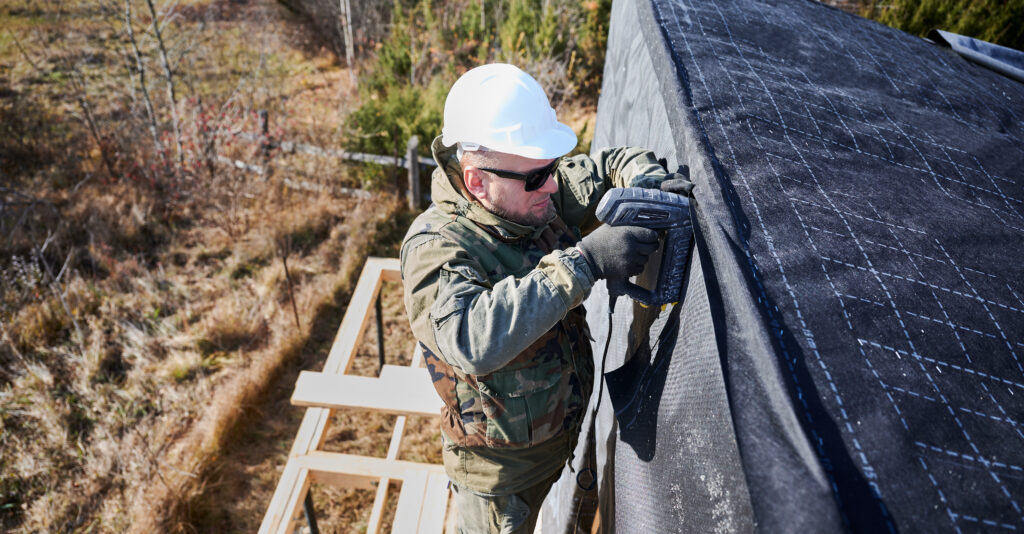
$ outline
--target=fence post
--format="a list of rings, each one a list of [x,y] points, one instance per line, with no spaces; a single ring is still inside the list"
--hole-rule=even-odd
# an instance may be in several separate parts
[[[269,112],[266,110],[259,110],[258,115],[260,126],[260,143],[262,159],[262,163],[264,170],[264,179],[268,178],[269,163],[271,146],[269,135]]]
[[[409,187],[408,194],[408,200],[410,209],[414,211],[418,209],[420,194],[419,166],[418,145],[419,141],[417,136],[413,135],[408,141],[406,156],[406,163],[408,170]]]
[[[378,374],[379,374],[385,364],[384,342],[382,308],[381,292],[378,292],[375,305],[376,317],[377,337],[379,361]]]

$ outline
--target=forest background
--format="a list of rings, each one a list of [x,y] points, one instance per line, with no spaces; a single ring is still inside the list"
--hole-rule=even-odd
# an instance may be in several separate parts
[[[385,155],[402,155],[410,136],[419,136],[421,156],[439,131],[446,89],[468,68],[491,61],[515,62],[540,80],[560,115],[581,137],[577,151],[588,151],[600,84],[611,0],[9,0],[0,5],[0,530],[30,532],[231,532],[256,530],[282,468],[302,412],[287,403],[298,371],[321,367],[366,256],[393,256],[414,213],[402,202],[404,173],[390,166],[351,162],[290,149],[282,141]],[[841,2],[843,8],[920,35],[937,27],[1024,49],[1024,0],[984,1],[893,0],[885,2]],[[384,456],[393,423],[388,417],[339,413],[327,441],[328,450]],[[361,533],[369,514],[370,492],[313,488],[322,528]],[[397,283],[383,288],[387,363],[407,363],[413,347]],[[412,420],[404,459],[439,462],[439,433],[430,420]],[[376,345],[361,346],[355,373],[376,373]]]

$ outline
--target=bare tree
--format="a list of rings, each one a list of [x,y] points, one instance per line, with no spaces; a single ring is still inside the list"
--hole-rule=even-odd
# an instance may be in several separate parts
[[[348,66],[353,67],[358,53],[357,44],[369,41],[378,41],[386,36],[390,30],[390,13],[393,3],[389,0],[277,0],[290,9],[304,14],[323,37],[327,38],[339,56],[344,55]],[[358,27],[352,25],[355,20]]]
[[[343,26],[343,34],[345,46],[346,62],[353,85],[356,80],[353,61],[354,57],[354,48],[352,26],[351,5],[349,0],[339,0],[339,9],[342,15],[338,18]]]
[[[179,172],[184,164],[184,158],[180,125],[175,88],[174,78],[168,57],[167,49],[160,26],[158,16],[152,0],[145,0],[151,16],[153,32],[157,42],[160,58],[166,80],[168,104],[171,112],[173,132],[176,145],[177,161]]]
[[[124,30],[131,45],[136,67],[135,72],[137,82],[142,94],[148,121],[149,128],[154,146],[160,157],[165,169],[167,168],[166,153],[160,140],[156,114],[146,81],[146,68],[138,42],[135,35],[131,9],[131,0],[124,0]]]

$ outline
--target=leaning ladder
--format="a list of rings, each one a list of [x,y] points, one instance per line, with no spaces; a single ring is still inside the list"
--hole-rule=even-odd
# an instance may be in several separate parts
[[[402,487],[391,532],[443,533],[450,492],[447,488],[447,478],[441,465],[397,460],[407,415],[439,416],[441,400],[434,390],[427,370],[421,367],[423,355],[417,350],[409,367],[382,364],[379,378],[349,375],[356,351],[367,326],[370,308],[378,298],[382,282],[401,280],[398,260],[370,257],[366,262],[322,372],[301,372],[292,399],[293,404],[307,408],[281,477],[259,530],[261,534],[291,534],[298,525],[307,521],[314,532],[316,528],[309,491],[312,482],[364,489],[377,489],[366,534],[378,534],[381,525],[390,482],[398,482]],[[322,451],[328,425],[336,409],[352,408],[376,410],[398,415],[386,457],[378,458]]]

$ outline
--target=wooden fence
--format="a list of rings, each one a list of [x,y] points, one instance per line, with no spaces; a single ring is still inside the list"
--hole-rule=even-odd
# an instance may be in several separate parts
[[[326,148],[299,142],[273,140],[269,135],[269,113],[262,109],[259,113],[261,133],[241,133],[238,137],[246,141],[259,143],[264,157],[264,166],[232,159],[222,156],[216,156],[218,161],[236,168],[264,176],[268,175],[269,154],[275,149],[288,154],[303,153],[320,157],[326,157],[351,161],[366,162],[406,168],[408,172],[408,186],[407,197],[410,209],[418,210],[422,196],[420,182],[420,166],[436,166],[436,162],[431,158],[418,156],[419,138],[414,135],[408,140],[405,155],[401,157],[362,153]],[[283,182],[287,187],[312,191],[327,191],[354,196],[369,197],[370,193],[357,189],[327,186],[302,180],[283,178]]]

